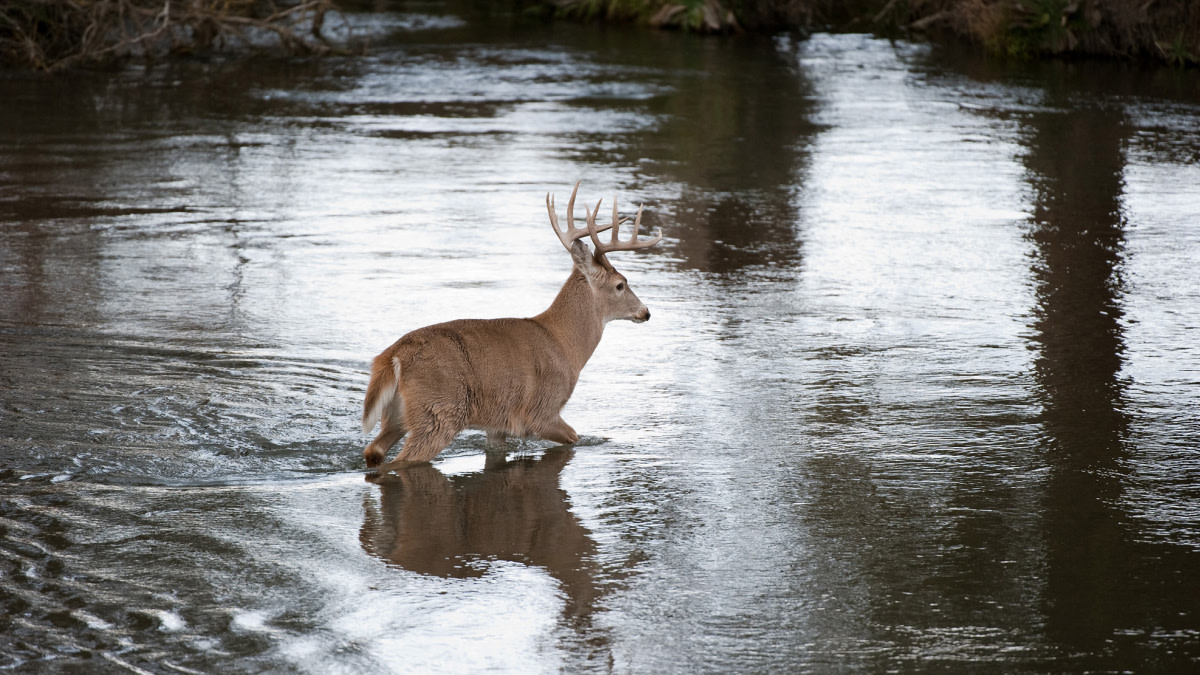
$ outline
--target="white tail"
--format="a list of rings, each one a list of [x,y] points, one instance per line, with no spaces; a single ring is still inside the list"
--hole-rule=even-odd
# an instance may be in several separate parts
[[[640,241],[637,234],[642,212],[639,207],[630,241],[619,240],[620,219],[614,202],[612,222],[598,227],[595,222],[600,206],[587,210],[586,227],[575,227],[573,213],[578,181],[568,203],[566,229],[560,229],[552,195],[546,195],[551,226],[572,257],[575,268],[548,309],[535,317],[520,319],[459,320],[412,330],[375,358],[364,404],[363,423],[365,432],[380,423],[380,433],[363,451],[369,467],[382,463],[391,447],[409,433],[397,461],[429,462],[464,428],[487,430],[489,443],[503,442],[508,436],[541,438],[564,444],[576,443],[579,434],[559,416],[583,368],[599,342],[606,324],[619,318],[643,323],[651,314],[629,287],[627,279],[613,268],[606,257],[606,252],[646,249],[660,242],[662,236]],[[593,255],[581,238],[587,234],[597,249]],[[598,233],[612,229],[610,241],[601,243]]]
[[[400,360],[392,358],[390,370],[386,358],[383,363],[380,372],[373,371],[364,402],[363,429],[364,433],[369,433],[381,419],[385,410],[389,409],[395,400],[395,396],[397,392],[396,385],[400,377]]]

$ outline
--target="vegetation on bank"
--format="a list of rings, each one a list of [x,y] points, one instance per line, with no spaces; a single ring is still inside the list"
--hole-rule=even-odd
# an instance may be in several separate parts
[[[888,33],[907,32],[969,40],[996,54],[1020,58],[1070,55],[1146,59],[1180,66],[1200,63],[1200,3],[1195,0],[543,0],[552,3],[561,15],[586,19],[599,17],[644,23],[652,26],[711,33],[789,29],[823,29]]]
[[[1018,58],[1053,56],[1095,56],[1157,61],[1177,66],[1200,65],[1200,0],[476,0],[511,4],[517,8],[542,9],[564,18],[642,23],[651,27],[708,33],[790,30],[830,30],[927,35],[935,39],[965,39],[999,55]],[[51,71],[131,57],[154,58],[172,53],[199,53],[235,47],[267,47],[292,53],[323,53],[335,50],[323,33],[326,15],[344,5],[388,7],[388,0],[56,0],[3,0],[0,4],[0,65]]]
[[[0,63],[47,71],[60,70],[83,64],[94,64],[134,56],[152,58],[171,53],[211,51],[233,46],[268,46],[294,53],[324,53],[333,49],[322,33],[326,14],[336,8],[332,0],[150,0],[3,0],[0,4]]]

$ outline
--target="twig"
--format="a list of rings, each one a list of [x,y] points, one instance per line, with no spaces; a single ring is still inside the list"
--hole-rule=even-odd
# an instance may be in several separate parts
[[[910,24],[910,28],[917,30],[923,30],[934,23],[951,17],[951,11],[941,11],[914,21]]]
[[[881,23],[885,15],[887,15],[894,7],[898,0],[889,0],[881,10],[876,15],[873,20],[876,23]]]

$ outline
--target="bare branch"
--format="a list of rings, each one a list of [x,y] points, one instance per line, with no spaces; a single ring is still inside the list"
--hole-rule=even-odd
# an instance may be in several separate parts
[[[267,15],[262,17],[263,2],[254,0],[6,0],[0,4],[0,62],[51,71],[61,70],[83,64],[136,56],[150,57],[180,50],[196,51],[237,46],[254,49],[264,47],[264,36],[273,36],[279,48],[287,52],[326,53],[335,50],[321,33],[328,12],[338,10],[333,0],[289,0],[266,2]]]

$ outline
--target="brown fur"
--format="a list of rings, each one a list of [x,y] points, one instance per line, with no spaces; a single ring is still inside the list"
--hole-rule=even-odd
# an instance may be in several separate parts
[[[572,393],[579,374],[601,339],[606,322],[617,319],[647,321],[649,313],[620,274],[601,256],[593,256],[586,245],[576,240],[570,248],[575,268],[549,309],[533,318],[519,319],[459,320],[423,327],[407,334],[375,358],[364,404],[364,431],[380,422],[380,433],[363,451],[369,467],[381,464],[390,448],[408,432],[408,436],[396,461],[429,463],[464,428],[487,430],[489,442],[501,442],[509,436],[535,437],[568,445],[578,440],[578,434],[559,414]]]

